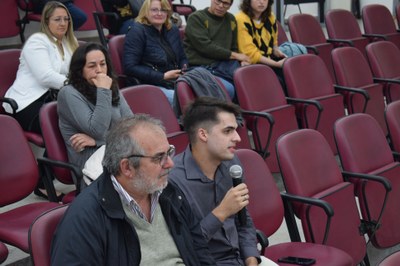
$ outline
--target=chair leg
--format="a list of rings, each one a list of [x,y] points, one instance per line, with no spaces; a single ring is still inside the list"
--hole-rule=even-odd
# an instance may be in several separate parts
[[[51,177],[51,171],[46,167],[41,164],[39,164],[38,167],[39,167],[39,171],[40,177],[43,182],[44,186],[46,190],[49,201],[54,202],[58,202],[56,192],[53,181]]]

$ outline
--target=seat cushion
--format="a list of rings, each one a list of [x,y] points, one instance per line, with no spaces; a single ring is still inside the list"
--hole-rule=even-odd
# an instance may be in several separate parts
[[[290,256],[298,257],[311,258],[315,259],[316,263],[313,266],[335,266],[339,265],[344,266],[349,266],[354,265],[352,258],[345,252],[336,248],[324,245],[310,243],[298,242],[289,242],[270,246],[266,250],[264,254],[266,257],[272,260],[277,263],[279,258]],[[279,263],[279,265],[291,265],[293,264]]]

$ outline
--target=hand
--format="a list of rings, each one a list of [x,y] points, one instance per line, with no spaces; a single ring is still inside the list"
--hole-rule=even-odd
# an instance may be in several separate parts
[[[91,137],[85,134],[81,133],[76,133],[78,134],[74,134],[70,139],[70,141],[71,145],[76,152],[81,152],[88,146],[95,146],[96,144],[95,140]]]
[[[274,48],[273,51],[273,55],[278,58],[287,58],[287,55],[282,52],[281,51],[279,48]]]
[[[112,84],[112,80],[110,77],[103,73],[100,73],[96,75],[97,76],[91,79],[93,83],[97,88],[101,88],[110,89]]]
[[[239,212],[243,208],[249,204],[249,200],[248,189],[246,184],[242,183],[235,187],[233,187],[227,192],[225,196],[221,202],[212,212],[222,223],[229,217]]]
[[[246,63],[251,64],[251,60],[250,59],[247,55],[239,53],[233,52],[232,51],[230,59],[234,59],[240,61],[241,63],[244,62],[248,62]]]
[[[164,73],[164,80],[173,80],[178,78],[182,73],[180,69],[174,69],[176,70],[171,70]]]
[[[258,264],[258,262],[256,258],[254,257],[248,257],[247,259],[246,257],[245,264],[247,266],[257,266]]]
[[[284,58],[280,60],[275,62],[276,65],[274,66],[281,68],[283,67],[283,64],[286,59],[287,58]]]
[[[250,63],[246,61],[241,61],[240,64],[241,62],[241,66],[246,66],[250,65]]]

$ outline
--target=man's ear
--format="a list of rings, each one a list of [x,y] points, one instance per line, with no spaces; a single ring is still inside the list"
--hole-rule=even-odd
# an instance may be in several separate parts
[[[201,141],[206,142],[208,138],[208,133],[206,129],[200,128],[198,130],[198,136]]]
[[[130,177],[134,176],[135,172],[135,170],[131,165],[129,161],[129,159],[125,158],[121,160],[119,164],[120,169],[120,173],[124,176]]]

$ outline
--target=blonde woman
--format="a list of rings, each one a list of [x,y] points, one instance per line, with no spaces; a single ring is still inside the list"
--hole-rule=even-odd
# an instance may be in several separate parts
[[[180,76],[187,66],[188,63],[179,34],[178,28],[171,23],[170,19],[172,14],[172,10],[168,0],[145,0],[140,11],[135,23],[126,36],[124,50],[124,71],[127,76],[139,79],[141,83],[151,84],[159,86],[172,104],[174,95],[174,81]]]
[[[73,33],[73,27],[70,14],[67,9],[62,3],[55,1],[51,1],[46,4],[43,10],[41,21],[41,31],[32,35],[23,46],[20,61],[16,79],[11,87],[7,91],[5,96],[14,99],[18,105],[16,112],[15,117],[24,130],[39,133],[41,132],[38,117],[41,106],[45,103],[53,99],[50,89],[58,90],[63,86],[66,79],[72,54],[78,46],[78,42]],[[8,113],[14,112],[9,105],[3,103],[3,106]]]

